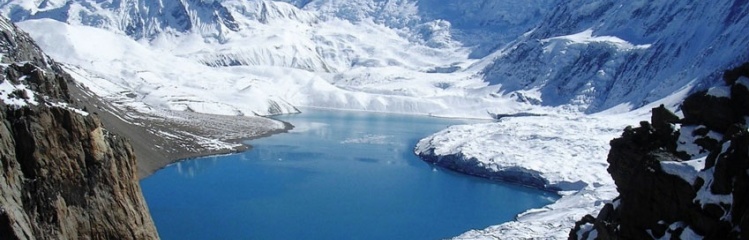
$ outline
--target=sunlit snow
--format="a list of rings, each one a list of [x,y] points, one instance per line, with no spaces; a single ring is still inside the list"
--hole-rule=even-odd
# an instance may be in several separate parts
[[[613,36],[593,36],[593,29],[588,29],[582,32],[570,35],[564,36],[554,37],[542,40],[543,41],[547,42],[555,40],[561,40],[568,41],[574,43],[580,44],[595,43],[606,43],[611,44],[623,50],[638,49],[645,49],[649,48],[652,44],[647,44],[635,45],[620,38]]]
[[[747,34],[740,34],[749,20],[743,15],[734,13],[728,1],[679,3],[636,1],[627,4],[615,1],[555,0],[450,2],[435,0],[405,1],[366,0],[208,1],[142,1],[130,6],[131,1],[56,1],[17,0],[4,2],[0,10],[34,38],[46,53],[61,63],[80,85],[117,104],[154,115],[167,111],[185,111],[229,115],[266,115],[296,113],[298,107],[309,107],[488,119],[494,116],[511,116],[496,122],[448,128],[419,142],[416,151],[448,155],[464,155],[467,161],[491,170],[513,169],[527,172],[545,182],[545,188],[556,190],[564,197],[543,209],[531,209],[512,222],[468,232],[457,238],[530,237],[566,238],[572,224],[586,214],[593,213],[618,194],[605,168],[610,139],[619,136],[624,127],[649,118],[649,109],[663,103],[673,111],[689,93],[718,85],[715,76],[747,55],[733,47],[749,42]],[[689,128],[683,128],[678,147],[695,158],[702,157]],[[388,136],[364,136],[344,140],[348,143],[385,143]],[[1,86],[5,103],[19,100],[7,99],[7,91],[26,88],[5,82]],[[313,131],[326,123],[297,126],[294,131]],[[716,87],[709,90],[713,96],[727,96],[726,88]],[[687,166],[664,166],[680,177]],[[706,194],[699,201],[722,202]],[[748,78],[739,78],[738,83],[749,87]],[[729,19],[702,16],[734,16]]]

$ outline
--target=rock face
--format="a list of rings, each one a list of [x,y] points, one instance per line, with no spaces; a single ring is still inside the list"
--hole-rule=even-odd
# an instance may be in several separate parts
[[[0,239],[156,239],[158,236],[142,195],[136,174],[136,160],[129,142],[106,131],[97,117],[73,108],[66,84],[70,79],[55,62],[47,58],[28,36],[6,20],[0,17],[0,54],[2,58],[0,84]]]
[[[749,133],[747,129],[749,96],[749,63],[724,73],[725,86],[717,87],[688,96],[681,107],[685,117],[681,120],[664,108],[654,108],[651,123],[642,122],[638,128],[626,128],[621,137],[611,141],[611,150],[608,157],[609,166],[608,170],[616,183],[620,196],[601,210],[597,217],[587,216],[576,224],[570,235],[570,239],[648,239],[652,238],[669,239],[744,239],[749,237],[749,233],[744,233],[742,229],[749,229]]]

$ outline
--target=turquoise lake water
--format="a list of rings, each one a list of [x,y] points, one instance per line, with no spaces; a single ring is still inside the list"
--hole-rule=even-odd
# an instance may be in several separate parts
[[[309,110],[302,114],[281,116],[277,118],[291,123],[297,127],[290,132],[247,142],[255,148],[244,153],[195,159],[174,164],[141,181],[143,192],[160,235],[164,239],[437,239],[458,235],[466,230],[481,228],[512,220],[516,214],[530,208],[540,207],[554,201],[558,196],[533,189],[485,180],[456,173],[427,164],[412,153],[417,141],[450,125],[466,123],[466,121],[403,115],[317,110]]]

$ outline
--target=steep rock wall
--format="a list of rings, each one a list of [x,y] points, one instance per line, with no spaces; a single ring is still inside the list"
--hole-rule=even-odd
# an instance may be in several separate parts
[[[66,83],[71,79],[31,41],[27,34],[20,31],[5,19],[0,19],[0,46],[4,64],[0,64],[0,156],[0,235],[4,239],[154,239],[158,237],[138,184],[136,158],[128,141],[107,132],[97,117],[72,107]]]

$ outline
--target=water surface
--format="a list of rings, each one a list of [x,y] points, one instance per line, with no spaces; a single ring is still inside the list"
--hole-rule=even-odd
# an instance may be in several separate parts
[[[545,205],[555,200],[555,196],[538,190],[490,181],[455,173],[434,167],[422,161],[412,153],[417,140],[453,124],[466,123],[459,120],[453,120],[404,115],[316,110],[309,110],[302,114],[277,117],[296,126],[292,132],[250,141],[254,148],[242,154],[208,157],[185,161],[170,166],[141,181],[144,194],[160,235],[164,239],[438,239],[456,235],[470,229],[481,228],[512,220],[515,215],[527,209]]]

